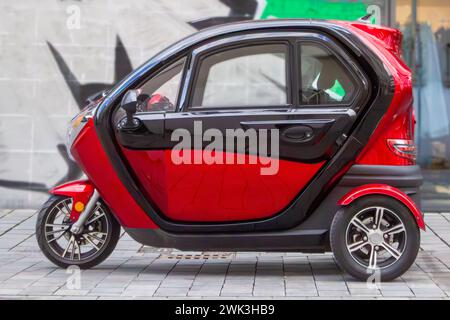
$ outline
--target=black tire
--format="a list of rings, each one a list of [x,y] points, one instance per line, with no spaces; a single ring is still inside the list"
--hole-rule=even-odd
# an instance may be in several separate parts
[[[36,223],[36,236],[39,247],[45,256],[53,263],[58,266],[65,268],[75,265],[83,269],[87,269],[95,266],[101,263],[109,256],[116,246],[120,236],[120,226],[111,213],[108,207],[100,200],[97,204],[105,215],[102,221],[107,231],[101,238],[104,241],[98,251],[90,255],[86,252],[86,257],[82,257],[85,253],[80,252],[79,259],[70,259],[70,257],[64,258],[56,252],[58,241],[52,241],[51,246],[49,243],[49,236],[46,231],[46,223],[50,215],[56,215],[54,210],[60,210],[63,213],[67,212],[59,209],[65,201],[72,201],[67,197],[52,195],[39,211]],[[72,233],[68,230],[63,232],[65,237],[71,237]],[[75,250],[75,244],[72,250]],[[78,256],[75,253],[75,258]],[[66,255],[64,251],[64,256]]]
[[[407,207],[400,202],[390,197],[384,196],[367,196],[357,200],[350,205],[339,210],[335,216],[332,223],[330,233],[330,240],[331,248],[337,262],[342,269],[357,279],[365,281],[370,277],[373,279],[376,270],[378,272],[377,276],[380,281],[390,281],[400,276],[408,270],[414,262],[417,256],[420,245],[420,231],[414,217]],[[351,222],[354,217],[360,217],[370,210],[374,210],[373,207],[381,207],[387,210],[388,214],[386,220],[390,216],[400,220],[404,227],[399,237],[404,237],[397,241],[398,251],[402,254],[396,259],[392,254],[390,258],[393,262],[385,261],[386,265],[379,268],[376,261],[374,268],[369,268],[362,263],[349,252],[354,248],[348,245],[349,241],[354,235],[350,237],[348,231],[355,228],[355,224]],[[365,250],[369,252],[375,249],[375,255],[379,254],[375,248],[381,249],[380,254],[391,255],[382,245],[376,247],[369,236],[368,246]],[[362,228],[356,228],[363,235],[368,234],[361,230]],[[370,254],[366,252],[366,257],[370,262]],[[369,226],[373,223],[368,217]],[[361,239],[359,243],[363,243],[365,239]],[[358,254],[365,255],[357,250]],[[384,234],[383,237],[391,237]],[[383,239],[383,245],[386,239]],[[385,221],[388,226],[390,225]]]

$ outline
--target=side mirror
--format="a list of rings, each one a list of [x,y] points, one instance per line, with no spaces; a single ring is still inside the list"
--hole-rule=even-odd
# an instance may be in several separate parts
[[[139,123],[138,121],[134,121],[133,116],[136,113],[138,101],[138,94],[137,90],[130,90],[125,93],[125,94],[122,99],[120,106],[126,113],[126,121],[124,125],[124,127],[129,128],[133,128],[138,127]]]

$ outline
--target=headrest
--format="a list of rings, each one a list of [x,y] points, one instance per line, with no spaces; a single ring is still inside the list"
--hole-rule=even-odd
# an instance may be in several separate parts
[[[317,84],[319,90],[323,90],[330,89],[334,84],[342,70],[336,61],[329,56],[327,56],[320,59],[321,65],[322,63],[322,68]]]

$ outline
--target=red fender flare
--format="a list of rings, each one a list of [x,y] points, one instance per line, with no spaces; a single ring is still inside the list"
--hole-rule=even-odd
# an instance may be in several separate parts
[[[94,191],[94,187],[89,180],[80,180],[69,182],[64,184],[53,188],[49,191],[51,194],[71,197],[73,199],[73,203],[70,216],[71,221],[74,222],[78,220],[79,216],[84,209],[84,208],[91,197]],[[82,203],[83,205],[76,206],[77,203]],[[81,210],[76,210],[76,207],[81,208]]]
[[[339,200],[338,204],[342,206],[346,206],[350,204],[357,199],[364,196],[377,194],[391,197],[401,202],[408,208],[415,218],[417,224],[420,229],[425,230],[425,225],[424,221],[423,216],[420,211],[416,204],[412,201],[410,197],[400,190],[391,186],[382,184],[370,184],[366,185],[360,186],[352,190]]]

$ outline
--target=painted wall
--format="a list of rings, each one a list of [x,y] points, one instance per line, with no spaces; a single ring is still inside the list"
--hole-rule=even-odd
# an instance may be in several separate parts
[[[217,15],[227,16],[231,9],[219,1],[200,0],[190,1],[167,1],[145,0],[121,1],[99,0],[68,1],[50,0],[18,0],[14,1],[0,0],[0,208],[39,207],[47,197],[46,190],[62,181],[79,178],[82,174],[74,163],[69,160],[64,146],[66,127],[72,116],[76,114],[85,98],[102,89],[110,86],[164,47],[197,30],[187,22],[208,16]]]
[[[130,1],[98,0],[0,0],[0,208],[32,208],[40,206],[48,196],[47,190],[56,184],[81,177],[82,173],[75,164],[69,160],[64,144],[66,128],[70,118],[76,114],[85,99],[90,95],[110,86],[167,45],[201,28],[225,22],[257,18],[293,17],[334,18],[354,19],[366,13],[370,3],[377,3],[381,9],[376,19],[385,20],[385,1],[348,1],[344,6],[335,1],[315,0],[296,1],[292,0],[192,0],[186,1],[164,0],[134,0]]]

